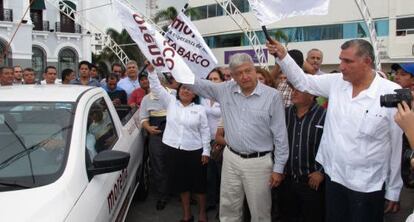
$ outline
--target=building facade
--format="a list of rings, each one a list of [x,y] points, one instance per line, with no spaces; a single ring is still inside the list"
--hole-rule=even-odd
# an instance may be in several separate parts
[[[267,27],[273,37],[279,29],[288,36],[287,48],[292,49],[299,49],[306,55],[307,51],[313,48],[321,49],[324,53],[324,61],[322,69],[327,72],[334,70],[338,70],[340,45],[347,40],[354,38],[369,38],[366,26],[359,11],[355,1],[330,0],[329,13],[325,16],[306,16],[290,18],[272,24]],[[368,6],[375,23],[380,47],[379,51],[383,69],[389,71],[391,63],[400,62],[414,62],[414,1],[410,0],[366,0]],[[199,18],[192,18],[195,24],[216,56],[221,65],[226,65],[230,55],[241,50],[252,50],[248,39],[232,19],[226,14],[221,6],[214,0],[190,0],[190,6],[198,10]],[[260,26],[250,9],[248,0],[233,0],[233,2],[242,13],[258,36],[262,44],[266,42]],[[274,58],[268,55],[268,65],[274,64]]]
[[[37,78],[41,78],[43,72],[46,66],[52,65],[57,67],[59,77],[62,70],[66,68],[77,70],[77,65],[80,60],[86,60],[91,61],[91,36],[89,32],[71,19],[61,11],[63,5],[58,1],[36,0],[30,5],[31,0],[0,0],[0,46],[3,57],[1,61],[2,65],[12,66],[19,65],[24,68],[31,67],[36,70]],[[78,1],[62,1],[77,11],[81,11],[84,7],[85,1],[77,0]],[[7,45],[9,45],[8,51],[5,50]]]

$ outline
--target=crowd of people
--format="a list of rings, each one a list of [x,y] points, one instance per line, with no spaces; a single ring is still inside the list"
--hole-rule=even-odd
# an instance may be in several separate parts
[[[330,222],[400,221],[408,217],[407,221],[414,221],[413,211],[414,205],[414,113],[411,109],[412,105],[402,101],[394,108],[381,107],[380,102],[381,95],[395,94],[395,89],[404,88],[414,90],[414,64],[393,64],[390,80],[382,77],[374,69],[374,50],[369,42],[359,39],[346,41],[341,47],[339,71],[328,73],[322,71],[323,52],[315,48],[308,51],[305,58],[300,50],[286,50],[282,44],[274,40],[267,42],[268,52],[276,58],[276,64],[270,71],[255,67],[250,55],[243,53],[232,55],[228,67],[214,68],[205,79],[196,79],[194,84],[182,84],[155,71],[151,65],[147,64],[146,72],[140,72],[135,61],[127,62],[125,73],[121,65],[116,63],[112,65],[110,74],[101,79],[94,65],[86,61],[79,62],[77,79],[74,70],[64,69],[58,81],[56,67],[48,66],[44,71],[43,80],[37,83],[33,69],[18,66],[0,68],[0,86],[23,84],[73,84],[103,87],[115,105],[126,105],[139,110],[140,125],[145,131],[151,166],[151,175],[157,197],[156,210],[163,210],[168,204],[171,194],[179,194],[183,211],[182,222],[195,221],[190,205],[194,198],[199,203],[198,221],[207,221],[207,210],[218,209],[217,219],[224,222],[233,221]]]

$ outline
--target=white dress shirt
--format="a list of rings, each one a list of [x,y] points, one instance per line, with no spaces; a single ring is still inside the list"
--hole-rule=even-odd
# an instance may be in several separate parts
[[[207,116],[208,122],[209,127],[210,131],[211,140],[214,140],[216,135],[217,128],[221,118],[221,114],[220,105],[219,103],[214,101],[214,102],[212,105],[210,99],[203,98],[201,103],[205,108]]]
[[[118,82],[117,86],[123,89],[127,94],[128,100],[130,96],[135,89],[140,88],[138,77],[136,80],[132,80],[128,77],[127,77],[123,79],[122,79]]]
[[[167,145],[179,149],[190,151],[203,148],[202,156],[210,156],[210,133],[205,109],[203,106],[192,103],[190,105],[184,106],[182,104],[175,96],[168,93],[166,89],[160,84],[157,74],[154,72],[149,74],[149,80],[152,93],[160,99],[167,111],[167,122],[162,141]]]
[[[400,88],[397,84],[376,75],[369,88],[359,93],[356,97],[352,98],[353,87],[350,82],[344,81],[342,73],[314,76],[304,74],[288,54],[283,60],[276,59],[288,79],[297,89],[315,95],[329,98],[329,104],[322,138],[316,160],[323,165],[325,172],[330,176],[332,181],[339,183],[352,190],[360,192],[371,192],[381,190],[384,183],[386,191],[385,198],[397,202],[403,184],[400,173],[400,169],[402,146],[402,131],[394,121],[394,116],[397,110],[393,108],[380,107],[380,95],[395,93],[394,89]]]

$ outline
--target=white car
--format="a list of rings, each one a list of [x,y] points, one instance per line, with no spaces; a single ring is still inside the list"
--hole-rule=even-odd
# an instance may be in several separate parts
[[[127,109],[116,109],[107,94],[102,88],[66,85],[34,85],[32,86],[20,86],[0,87],[0,221],[100,221],[123,221],[136,190],[140,191],[141,198],[145,198],[148,190],[144,174],[145,170],[143,141],[138,124],[138,113]]]

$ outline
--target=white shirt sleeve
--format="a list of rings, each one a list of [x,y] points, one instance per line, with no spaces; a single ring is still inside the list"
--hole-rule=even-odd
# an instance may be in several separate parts
[[[168,92],[161,84],[158,78],[158,76],[156,72],[155,71],[149,73],[148,78],[149,79],[151,92],[158,98],[159,98],[164,107],[167,108],[170,103],[175,101],[176,100],[174,96],[169,93]]]
[[[328,98],[331,87],[333,83],[338,77],[339,74],[319,75],[315,75],[305,74],[303,70],[299,67],[291,57],[287,54],[283,60],[276,58],[276,62],[280,65],[283,72],[287,77],[289,82],[297,89],[300,91],[307,92],[313,95],[320,96]]]
[[[386,181],[385,194],[385,199],[393,201],[398,201],[399,199],[401,188],[402,190],[403,182],[401,176],[401,166],[402,144],[402,131],[395,122],[393,118],[397,110],[393,109],[394,110],[389,110],[391,119],[390,120],[390,134],[391,148],[391,156],[389,159],[389,174]]]
[[[202,155],[205,156],[210,156],[210,152],[211,148],[210,145],[210,129],[209,129],[207,117],[206,112],[203,106],[200,106],[200,130],[202,143],[203,147],[203,151]]]

